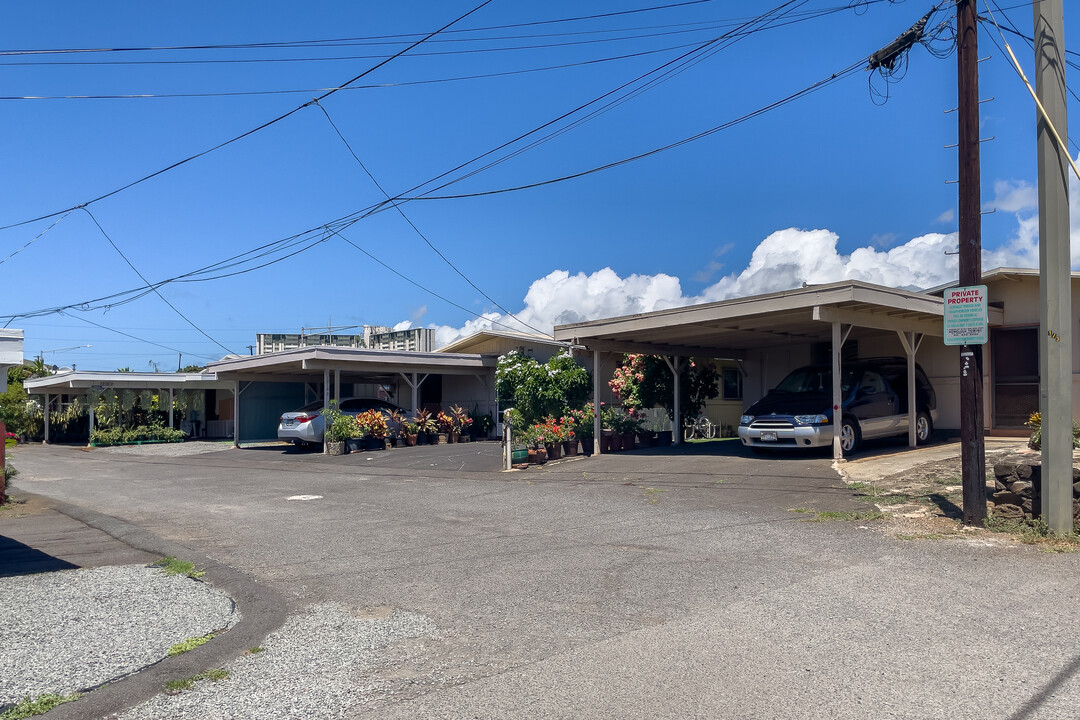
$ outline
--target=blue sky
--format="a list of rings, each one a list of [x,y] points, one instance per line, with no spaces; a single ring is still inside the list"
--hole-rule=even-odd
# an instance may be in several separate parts
[[[405,202],[401,207],[414,229],[393,208],[358,221],[340,234],[441,299],[397,276],[335,235],[309,234],[307,243],[228,270],[242,271],[311,245],[293,257],[228,278],[165,284],[153,292],[122,304],[84,303],[176,277],[357,213],[385,199],[318,107],[312,105],[253,135],[96,203],[82,210],[0,231],[0,316],[74,305],[62,313],[9,319],[26,333],[25,353],[82,369],[175,369],[179,351],[187,365],[246,351],[258,332],[297,332],[302,327],[368,324],[436,327],[441,340],[493,323],[519,327],[502,309],[547,332],[553,324],[850,278],[906,287],[935,285],[955,277],[956,184],[955,122],[956,62],[915,46],[902,79],[891,85],[861,69],[805,97],[697,141],[601,173],[533,189],[482,197]],[[398,3],[36,3],[6,4],[3,10],[4,96],[211,95],[117,99],[4,99],[0,103],[6,133],[0,226],[76,206],[275,119],[373,66],[473,8],[478,1]],[[327,114],[381,187],[396,196],[603,95],[782,4],[781,0],[736,3],[494,2],[360,80],[321,102]],[[858,62],[887,44],[931,8],[930,3],[810,0],[786,4],[769,26],[723,46],[693,65],[579,125],[555,124],[565,132],[435,194],[477,193],[561,177],[646,152],[754,112]],[[997,213],[983,217],[984,266],[1036,264],[1034,106],[985,25],[980,36],[981,79],[983,136],[983,201]],[[322,46],[23,54],[27,50],[284,43],[349,38]],[[1021,32],[1031,33],[1031,5],[1000,3]],[[1011,35],[1010,41],[1031,76],[1032,51]],[[671,7],[583,20],[568,19],[660,6]],[[466,281],[428,246],[417,230],[472,282]],[[950,20],[949,2],[931,23]]]

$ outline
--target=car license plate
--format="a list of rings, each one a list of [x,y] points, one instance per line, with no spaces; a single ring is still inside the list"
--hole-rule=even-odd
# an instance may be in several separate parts
[[[289,427],[293,426],[294,422],[294,420],[290,419],[286,419],[283,424],[287,427]]]
[[[776,432],[762,432],[760,438],[761,441],[766,442],[776,442],[778,438]]]

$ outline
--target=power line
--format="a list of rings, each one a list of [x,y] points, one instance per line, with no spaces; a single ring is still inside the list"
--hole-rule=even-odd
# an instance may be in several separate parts
[[[472,280],[442,253],[391,198],[387,192],[357,155],[328,112],[321,104],[316,103],[337,135],[341,140],[353,158],[386,199],[405,221],[426,244],[433,251],[452,269],[475,290],[504,313],[523,325],[539,333],[548,334],[519,319],[485,292]]]
[[[312,104],[307,102],[254,128],[206,150],[174,163],[164,168],[76,206],[28,220],[0,227],[3,230],[46,219],[77,209],[84,209],[89,205],[100,201],[231,144],[273,125],[287,118]],[[418,40],[394,55],[376,64],[340,85],[318,96],[314,101],[321,101],[387,64],[437,34],[476,12],[492,2],[492,0],[485,0],[471,10],[435,31]]]
[[[402,42],[418,36],[423,33],[412,33],[325,39],[252,43],[241,43],[194,45],[103,48],[79,48],[0,51],[0,56],[12,56],[46,54],[60,54],[116,52],[171,51],[180,50],[278,48],[305,46],[323,46],[367,41],[396,39]],[[689,1],[630,10],[564,18],[454,30],[444,29],[440,34],[460,34],[589,20],[636,14],[715,2],[717,0],[691,0]]]
[[[337,231],[333,231],[333,234],[339,237],[348,244],[400,278],[438,299],[475,317],[510,330],[520,330],[518,328],[493,319],[463,306],[439,294],[405,275],[370,253],[366,250],[353,242]],[[537,331],[550,337],[551,333]],[[536,330],[527,324],[526,327]]]
[[[124,336],[128,338],[173,352],[188,354],[194,357],[211,360],[217,359],[213,356],[201,355],[184,351],[152,341],[141,338],[113,327],[106,326],[83,317],[71,315],[62,311],[58,314],[76,319],[102,329]]]
[[[153,292],[181,318],[201,334],[216,344],[228,353],[233,352],[203,330],[185,315],[162,294],[131,262],[102,227],[93,214],[87,207],[81,208],[91,219],[109,243],[125,262]]]

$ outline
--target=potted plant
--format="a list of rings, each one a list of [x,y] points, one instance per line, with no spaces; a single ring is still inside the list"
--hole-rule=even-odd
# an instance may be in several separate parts
[[[394,409],[386,412],[387,430],[387,437],[392,447],[405,444],[406,428],[407,420],[404,414],[400,410]]]
[[[342,415],[336,406],[336,402],[332,402],[330,406],[323,414],[325,423],[324,438],[328,455],[343,455],[345,451],[345,442],[350,436],[356,423],[351,416]]]
[[[417,423],[407,421],[401,424],[402,431],[402,435],[405,445],[410,447],[417,446],[419,429]]]
[[[471,424],[472,420],[465,409],[457,405],[455,405],[450,408],[449,416],[450,422],[450,438],[451,442],[457,442],[466,437],[467,437],[468,428]]]
[[[366,430],[364,449],[369,450],[380,450],[386,448],[386,439],[388,428],[386,417],[380,409],[372,409],[358,415],[358,421]]]
[[[440,411],[435,417],[438,430],[438,442],[453,442],[452,436],[453,422],[453,418],[447,413]]]
[[[437,424],[435,419],[430,411],[422,408],[416,411],[412,420],[417,426],[419,435],[423,436],[423,441],[432,444],[437,443]]]
[[[350,419],[352,422],[349,435],[346,439],[346,449],[347,453],[360,452],[365,448],[365,439],[368,433],[368,428],[366,422],[365,413],[361,413],[354,417],[342,416]]]
[[[594,405],[588,402],[582,409],[569,411],[567,418],[564,418],[564,422],[568,420],[574,436],[581,444],[581,451],[586,454],[594,453],[595,418]]]
[[[480,413],[478,407],[474,407],[474,409],[469,415],[470,423],[469,428],[471,437],[475,440],[489,437],[491,432],[495,427],[495,423],[491,413]]]

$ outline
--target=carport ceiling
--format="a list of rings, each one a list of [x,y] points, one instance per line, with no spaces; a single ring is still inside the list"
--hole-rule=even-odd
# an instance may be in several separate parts
[[[706,355],[714,357],[742,358],[748,350],[830,340],[832,322],[878,331],[914,332],[934,336],[943,336],[943,299],[939,297],[852,281],[808,287],[783,292],[560,326],[555,327],[555,337],[592,350],[674,355]],[[1001,325],[1002,311],[990,308],[990,325]]]
[[[468,354],[434,353],[327,347],[304,347],[279,352],[220,361],[210,364],[206,370],[216,373],[219,379],[226,380],[294,382],[321,379],[326,371],[340,371],[343,378],[360,377],[370,380],[395,377],[400,373],[463,375],[491,374],[498,360],[494,357]]]

